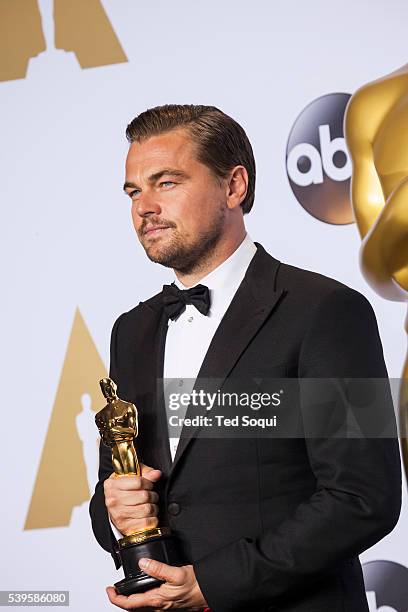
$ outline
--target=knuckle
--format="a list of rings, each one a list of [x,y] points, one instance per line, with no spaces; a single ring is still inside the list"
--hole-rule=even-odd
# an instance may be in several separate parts
[[[108,496],[110,507],[112,508],[116,508],[120,507],[120,500],[114,495],[110,495]]]
[[[144,519],[145,518],[149,516],[148,504],[142,504],[139,508],[140,517]]]
[[[139,490],[142,491],[146,491],[147,493],[149,492],[148,489],[149,487],[146,486],[146,482],[144,478],[142,478],[140,479],[140,483]]]
[[[145,507],[145,512],[147,517],[148,516],[149,517],[154,515],[154,508],[153,504],[150,503],[146,503],[144,507]]]
[[[142,488],[148,491],[151,491],[153,488],[153,483],[149,480],[144,478],[142,482]]]
[[[113,509],[108,508],[110,517],[112,519],[115,521],[119,519],[120,519],[120,517],[117,512]]]
[[[149,491],[145,490],[144,489],[141,493],[140,497],[143,503],[149,502],[150,498],[150,496]]]
[[[134,518],[131,524],[130,530],[148,529],[155,528],[158,526],[158,520],[156,517],[148,516],[144,516],[140,518]]]
[[[133,487],[133,489],[137,490],[141,489],[141,483],[142,481],[140,476],[135,476],[132,483]]]
[[[105,502],[106,506],[110,509],[112,506],[113,508],[113,499],[112,497],[108,495],[109,496],[105,496]]]
[[[157,597],[153,597],[155,598],[152,598],[150,603],[152,607],[160,609],[163,609],[163,602],[162,598]]]

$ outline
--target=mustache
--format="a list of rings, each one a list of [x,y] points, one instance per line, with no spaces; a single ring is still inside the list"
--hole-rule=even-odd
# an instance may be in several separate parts
[[[139,234],[144,234],[146,229],[146,228],[153,229],[157,227],[166,226],[170,228],[175,228],[176,224],[175,223],[165,219],[155,219],[149,218],[151,219],[144,219],[139,229]]]

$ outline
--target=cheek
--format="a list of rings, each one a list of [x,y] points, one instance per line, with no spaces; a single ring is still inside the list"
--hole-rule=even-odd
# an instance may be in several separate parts
[[[131,210],[131,214],[133,225],[136,230],[140,227],[142,221],[141,217],[137,214],[136,209],[136,205],[134,204],[132,204]]]
[[[137,203],[136,202],[132,202],[131,207],[131,215],[133,220],[137,219],[138,215],[139,216],[136,211],[137,205]]]
[[[213,205],[214,194],[205,185],[200,187],[196,186],[187,190],[180,189],[178,195],[177,202],[174,203],[178,210],[179,216],[184,218],[186,222],[193,225],[199,220],[208,216]]]

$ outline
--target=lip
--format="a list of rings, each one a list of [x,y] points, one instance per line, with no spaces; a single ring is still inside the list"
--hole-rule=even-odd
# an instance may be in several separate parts
[[[150,235],[154,235],[157,233],[155,232],[160,233],[160,230],[168,229],[170,227],[168,226],[155,226],[145,229],[144,234],[145,235],[152,234]]]

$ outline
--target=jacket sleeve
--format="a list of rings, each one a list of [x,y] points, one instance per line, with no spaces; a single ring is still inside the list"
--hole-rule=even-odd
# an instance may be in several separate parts
[[[121,566],[121,561],[118,552],[118,543],[111,527],[105,502],[103,482],[111,475],[113,470],[110,449],[100,442],[99,449],[99,462],[98,483],[96,484],[95,491],[90,501],[89,509],[93,532],[99,544],[112,555],[117,570]],[[112,329],[110,347],[110,364],[109,375],[116,383],[117,379],[117,355],[116,346],[118,329],[121,319],[125,315],[121,315],[116,321]]]
[[[398,520],[401,503],[401,468],[397,436],[367,438],[362,435],[354,438],[329,436],[325,437],[304,436],[308,456],[316,481],[316,488],[310,498],[300,504],[293,513],[277,529],[266,531],[253,538],[244,537],[214,552],[194,563],[196,577],[209,606],[218,612],[235,612],[273,604],[283,596],[289,595],[302,584],[310,584],[331,568],[357,555],[374,544],[392,530]],[[342,286],[332,291],[319,302],[311,316],[311,321],[303,338],[299,355],[299,378],[328,378],[335,377],[368,378],[388,378],[374,312],[368,300],[355,290]],[[395,418],[391,395],[387,393],[384,408],[395,427]]]

